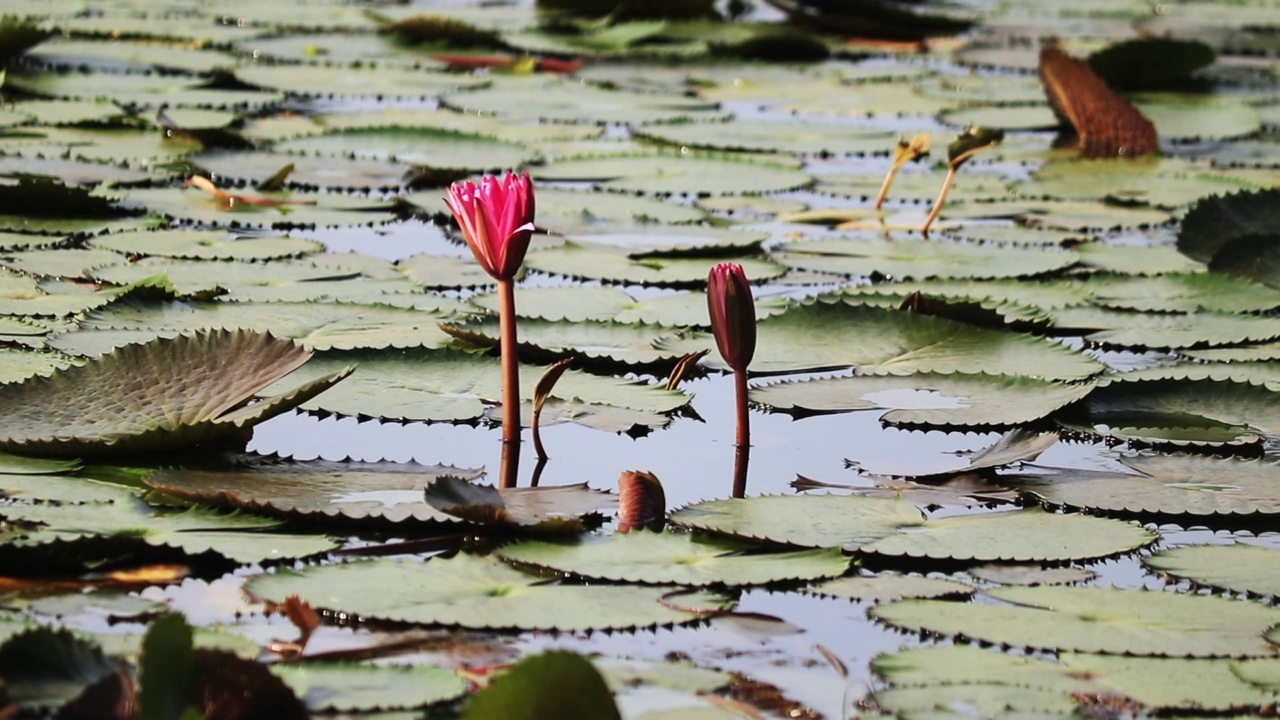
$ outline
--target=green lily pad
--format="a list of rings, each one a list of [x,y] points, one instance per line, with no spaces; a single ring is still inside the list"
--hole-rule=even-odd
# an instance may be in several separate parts
[[[375,417],[396,421],[465,422],[483,417],[486,408],[501,401],[499,361],[477,358],[454,352],[397,354],[336,354],[317,358],[303,369],[305,376],[321,375],[354,362],[359,364],[351,378],[303,407],[308,410],[357,417]],[[634,425],[661,426],[670,420],[665,414],[687,404],[690,396],[632,380],[591,375],[571,369],[556,384],[540,419],[545,424],[566,420],[615,432],[630,430]],[[529,399],[543,368],[526,365],[521,367],[521,387]],[[522,409],[528,419],[532,407],[528,403]]]
[[[1097,389],[1077,409],[1081,411],[1080,418],[1070,421],[1100,434],[1121,439],[1160,444],[1210,446],[1258,441],[1260,436],[1280,436],[1280,392],[1244,382],[1204,380],[1169,379],[1115,382]]]
[[[439,347],[448,342],[449,336],[437,327],[439,322],[455,319],[447,315],[376,305],[353,305],[333,303],[186,303],[146,304],[121,302],[91,313],[84,321],[83,330],[60,335],[52,345],[71,354],[95,356],[141,337],[217,328],[251,330],[292,338],[308,349],[320,351],[333,349]]]
[[[582,366],[619,364],[632,368],[668,368],[679,359],[680,355],[655,349],[654,344],[669,331],[642,325],[605,322],[581,321],[571,324],[530,319],[521,323],[519,329],[520,355],[528,360],[545,362],[568,356],[576,358]],[[446,327],[464,346],[484,349],[497,348],[499,344],[499,327],[497,319]]]
[[[1263,546],[1237,543],[1230,545],[1193,546],[1172,548],[1143,559],[1143,563],[1154,570],[1190,580],[1196,583],[1240,593],[1250,593],[1263,596],[1280,596],[1280,551]]]
[[[794,153],[802,155],[865,155],[889,153],[898,138],[893,132],[871,127],[858,127],[843,123],[807,121],[773,122],[734,119],[723,123],[693,122],[676,123],[646,126],[640,133],[644,137],[679,146],[705,149]]]
[[[697,286],[705,283],[709,270],[724,258],[714,257],[696,257],[685,254],[665,256],[650,255],[634,259],[627,250],[602,246],[590,246],[567,242],[559,247],[532,251],[525,257],[525,268],[576,278],[601,280],[606,282],[677,287]],[[766,280],[782,275],[786,268],[768,261],[751,257],[733,259],[742,266],[747,276],[754,280]]]
[[[865,374],[909,374],[918,372],[1007,375],[1022,375],[1054,380],[1084,379],[1102,370],[1094,360],[1061,346],[1027,335],[979,328],[947,320],[905,311],[819,302],[805,304],[759,322],[758,342],[752,366],[756,372],[794,372],[855,366]],[[683,340],[659,342],[657,348],[683,354],[711,347],[711,336],[695,335]],[[724,367],[717,358],[709,357],[703,361],[714,367]]]
[[[569,160],[530,170],[536,180],[591,183],[606,190],[656,196],[685,195],[697,197],[721,195],[754,194],[801,189],[813,183],[813,177],[801,171],[778,164],[747,161],[725,157],[694,154],[669,153],[594,159]]]
[[[38,176],[55,179],[64,184],[90,187],[104,183],[111,183],[118,186],[149,184],[167,179],[167,174],[150,170],[126,168],[104,162],[14,155],[0,158],[0,177]]]
[[[863,277],[879,275],[894,279],[922,280],[936,278],[948,279],[961,278],[986,279],[1028,276],[1048,273],[1075,264],[1079,256],[1067,251],[1012,247],[1002,247],[950,242],[897,241],[876,239],[849,239],[845,240],[815,240],[792,242],[781,246],[771,256],[789,267],[805,270],[816,270]]]
[[[1272,341],[1280,336],[1280,320],[1269,316],[1238,315],[1220,312],[1149,313],[1080,306],[1053,311],[1053,326],[1061,330],[1069,329],[1086,330],[1085,337],[1087,341],[1113,347],[1190,349]],[[1170,303],[1194,304],[1201,301],[1182,284],[1180,289],[1191,296],[1183,299],[1173,298]],[[1142,305],[1147,303],[1139,298],[1122,302]],[[1180,285],[1176,282],[1164,283],[1166,289]],[[1214,285],[1212,281],[1200,283],[1201,287]],[[1227,297],[1222,301],[1229,304],[1233,298]],[[1152,285],[1162,285],[1157,277]],[[1217,303],[1215,298],[1202,302]]]
[[[841,547],[845,550],[900,557],[1013,562],[1064,560],[1102,557],[1135,549],[1155,541],[1155,535],[1137,526],[1080,515],[1053,515],[1036,509],[925,520],[913,504],[902,501],[858,496],[810,495],[797,497],[777,496],[709,501],[689,506],[672,514],[668,520],[675,525],[736,537],[811,547]]]
[[[303,464],[266,458],[235,470],[170,470],[154,472],[144,478],[147,486],[177,497],[217,507],[245,510],[284,518],[359,524],[407,524],[427,527],[459,524],[461,515],[441,512],[432,503],[431,491],[439,483],[467,483],[480,472],[449,467],[408,465],[389,468],[380,464],[309,462]],[[495,489],[482,486],[474,486],[492,494],[501,505],[502,519],[483,524],[546,530],[568,521],[580,528],[584,517],[612,512],[616,500],[607,493],[592,491],[583,484],[542,488]]]
[[[1135,107],[1154,124],[1159,137],[1166,139],[1214,139],[1243,137],[1257,132],[1262,125],[1256,109],[1241,99],[1210,95],[1200,96],[1181,93],[1142,93],[1131,97]]]
[[[1276,463],[1257,459],[1244,459],[1191,455],[1125,456],[1121,461],[1139,474],[1078,469],[1052,468],[1040,472],[1001,476],[1002,483],[1030,493],[1047,503],[1090,510],[1130,514],[1185,516],[1191,518],[1213,516],[1267,516],[1280,513],[1280,491],[1274,485],[1280,469]]]
[[[283,94],[248,90],[209,89],[180,76],[133,73],[126,74],[84,73],[80,72],[62,73],[44,72],[10,76],[7,81],[13,86],[38,95],[59,99],[92,100],[104,99],[127,106],[159,107],[157,106],[250,110],[256,110],[279,103],[283,98]]]
[[[412,173],[410,168],[395,162],[373,159],[336,156],[310,157],[263,151],[243,152],[202,153],[188,158],[190,162],[208,172],[220,182],[233,181],[255,186],[272,179],[287,166],[291,168],[283,183],[285,187],[309,189],[320,188],[359,191],[397,190],[408,182]]]
[[[436,70],[445,66],[426,57],[416,48],[403,46],[384,34],[343,32],[325,33],[309,32],[304,34],[280,35],[248,38],[235,43],[236,49],[250,56],[293,62],[346,66],[387,65],[405,68],[417,66]]]
[[[422,98],[458,89],[477,88],[486,84],[482,78],[409,69],[386,68],[364,69],[303,65],[261,65],[243,66],[234,69],[237,79],[254,86],[298,95],[327,97],[344,96],[366,96],[404,98]]]
[[[1083,266],[1105,272],[1127,275],[1146,276],[1195,273],[1204,270],[1203,265],[1192,260],[1168,245],[1125,245],[1113,243],[1093,242],[1074,247]]]
[[[886,198],[887,203],[932,203],[940,192],[945,173],[938,173],[925,169],[913,171],[910,165],[896,175]],[[870,201],[877,197],[885,177],[884,172],[869,172],[858,174],[821,175],[813,188],[815,192]],[[1007,196],[1009,192],[1008,181],[1002,177],[991,173],[974,173],[957,175],[946,200],[950,204],[978,201],[991,201]]]
[[[352,663],[309,662],[296,664],[277,664],[270,666],[271,671],[281,678],[313,712],[368,712],[419,708],[459,697],[466,692],[466,684],[455,671],[445,668],[426,665],[410,666],[380,666]]]
[[[46,43],[26,55],[37,64],[57,68],[87,68],[109,72],[149,72],[155,70],[181,71],[191,73],[208,73],[220,68],[233,66],[236,60],[231,54],[205,48],[197,49],[190,46],[145,43],[117,40],[111,42],[61,39],[56,42]]]
[[[544,578],[517,570],[495,558],[461,554],[448,559],[435,558],[424,563],[382,560],[307,568],[301,571],[283,571],[250,579],[245,588],[253,595],[280,603],[288,595],[297,595],[317,607],[391,621],[485,629],[572,631],[639,628],[695,622],[700,615],[670,608],[660,600],[675,588],[601,585],[580,586],[548,584]],[[723,601],[705,597],[700,606],[719,609]],[[681,597],[682,604],[699,605],[696,598]],[[378,593],[370,593],[368,588],[381,588]]]
[[[1067,384],[1017,376],[953,375],[919,373],[905,376],[855,376],[780,383],[752,388],[751,400],[777,410],[802,416],[807,414],[879,409],[890,410],[880,417],[883,422],[893,425],[965,426],[1009,426],[1032,422],[1084,397],[1094,388],[1092,383]]]
[[[394,220],[395,205],[387,201],[341,195],[303,192],[259,193],[249,191],[248,195],[258,195],[287,204],[271,206],[259,206],[242,202],[229,204],[197,189],[162,188],[130,191],[125,206],[140,208],[157,215],[196,224],[217,227],[265,227],[281,229],[300,227],[332,227],[386,224]]]
[[[671,584],[703,587],[709,585],[741,586],[838,576],[848,568],[849,560],[836,549],[812,550],[777,553],[750,552],[759,548],[750,544],[687,533],[654,533],[638,531],[604,536],[595,535],[564,542],[524,541],[499,548],[498,555],[509,562],[593,579],[650,584]]]
[[[996,128],[1013,131],[1049,130],[1058,127],[1059,121],[1050,108],[1041,102],[1032,104],[983,105],[944,110],[938,116],[939,120],[948,125],[962,128],[970,126]]]
[[[319,378],[253,405],[244,405],[255,393],[309,360],[309,353],[293,343],[253,332],[216,332],[129,346],[90,363],[19,383],[0,387],[0,445],[22,453],[44,455],[119,454],[198,444],[243,441],[245,429],[297,406],[347,376],[345,371]]]
[[[1193,272],[1161,275],[1154,277],[1134,278],[1094,277],[1085,281],[1085,288],[1092,293],[1097,304],[1109,307],[1150,312],[1174,312],[1193,313],[1199,311],[1230,313],[1260,313],[1280,308],[1280,291],[1249,280],[1215,273]]]
[[[871,608],[872,616],[901,629],[965,636],[974,640],[1021,647],[1119,654],[1201,658],[1267,656],[1275,654],[1275,649],[1262,635],[1280,620],[1280,610],[1255,603],[1208,596],[1096,587],[1007,587],[986,591],[990,596],[1016,605],[953,603],[934,600],[910,600]]]
[[[716,120],[724,117],[714,102],[679,96],[605,89],[563,80],[548,80],[533,82],[495,78],[488,87],[470,92],[445,94],[440,98],[443,106],[473,115],[477,114],[560,122],[645,124],[683,119]]]
[[[1031,181],[1014,185],[1015,190],[1028,196],[1072,200],[1103,199],[1132,204],[1144,204],[1162,208],[1174,208],[1187,205],[1206,196],[1221,195],[1247,188],[1248,184],[1207,166],[1176,159],[1152,157],[1099,160],[1077,160],[1047,164],[1035,172]]]
[[[1233,363],[1238,362],[1256,362],[1280,360],[1280,341],[1239,347],[1231,347],[1191,350],[1181,350],[1180,353],[1192,358],[1213,362]]]
[[[384,127],[353,127],[342,131],[285,140],[272,146],[276,152],[328,158],[345,157],[368,161],[380,161],[438,169],[471,170],[478,171],[522,167],[537,157],[537,153],[524,146],[489,136],[432,127],[411,125]],[[433,202],[419,203],[433,211],[441,209],[443,193],[436,189]],[[317,162],[318,166],[323,169],[323,162]],[[401,167],[402,173],[411,168]]]
[[[580,655],[564,651],[552,651],[525,658],[495,679],[492,684],[470,697],[463,708],[461,720],[550,720],[554,718],[580,717],[601,720],[620,720],[620,715],[605,679],[593,665]]]
[[[1010,565],[1004,564],[990,564],[969,569],[968,573],[978,580],[1004,585],[1035,586],[1062,585],[1088,582],[1097,576],[1094,572],[1076,567],[1058,567],[1046,568],[1039,564]]]
[[[620,228],[644,227],[659,223],[671,224],[696,223],[706,216],[701,210],[686,205],[649,198],[631,197],[615,193],[575,191],[551,187],[541,188],[537,190],[537,223],[539,227],[563,235],[593,232],[596,228],[614,232]]]
[[[769,238],[767,233],[709,227],[672,227],[663,225],[640,227],[624,231],[608,230],[564,233],[565,237],[571,242],[585,247],[614,248],[627,251],[632,258],[643,260],[652,257],[656,260],[679,255],[700,256],[720,253],[757,251],[762,243]]]
[[[945,579],[902,574],[891,572],[885,572],[872,576],[862,576],[839,578],[807,587],[806,592],[873,603],[890,602],[908,598],[964,597],[973,594],[977,589],[973,586]]]
[[[266,260],[300,256],[323,251],[325,246],[316,241],[282,236],[270,237],[255,237],[237,236],[221,231],[196,231],[163,230],[146,232],[121,233],[95,238],[92,242],[94,247],[128,255],[157,256],[185,259],[216,260]]]
[[[133,540],[155,547],[176,548],[193,555],[212,552],[239,563],[256,563],[316,555],[336,548],[339,544],[321,535],[276,534],[264,532],[277,526],[278,521],[244,515],[222,515],[200,508],[192,508],[179,513],[158,511],[122,490],[121,496],[110,502],[51,505],[5,505],[0,512],[8,520],[39,524],[38,528],[24,533],[13,545],[20,550],[56,543],[84,542],[87,547],[111,537]],[[60,545],[69,556],[74,552]]]

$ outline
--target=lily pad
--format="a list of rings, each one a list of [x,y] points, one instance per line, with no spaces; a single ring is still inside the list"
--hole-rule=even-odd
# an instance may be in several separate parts
[[[1134,278],[1094,277],[1085,281],[1085,288],[1092,293],[1097,304],[1109,307],[1150,312],[1174,312],[1193,313],[1199,311],[1230,313],[1260,313],[1280,308],[1280,291],[1250,280],[1214,273],[1194,272],[1161,275],[1156,277]]]
[[[1150,276],[1169,274],[1184,274],[1202,271],[1204,266],[1187,257],[1169,245],[1125,245],[1116,243],[1092,242],[1073,248],[1079,254],[1082,265],[1105,272],[1127,275]]]
[[[374,417],[397,421],[464,422],[483,417],[486,407],[501,400],[498,360],[486,360],[451,351],[401,355],[371,354],[321,356],[304,368],[306,376],[321,375],[354,362],[359,365],[351,378],[324,396],[302,407],[314,411],[360,417]],[[634,425],[659,426],[669,421],[665,414],[689,403],[688,395],[632,380],[591,375],[571,369],[558,381],[542,414],[542,422],[570,421],[616,432],[630,430]],[[522,388],[531,393],[543,368],[522,365]],[[524,412],[531,413],[531,406],[526,404]]]
[[[285,203],[276,205],[260,205],[222,200],[196,189],[163,188],[130,191],[125,206],[144,209],[150,213],[199,225],[218,227],[264,227],[281,229],[300,227],[335,227],[385,224],[394,220],[395,206],[390,202],[342,195],[300,192],[263,193],[262,197]]]
[[[683,195],[697,197],[740,194],[754,194],[801,189],[813,183],[813,177],[804,172],[783,165],[696,154],[670,153],[595,159],[569,160],[555,163],[544,168],[531,168],[536,180],[571,182],[589,182],[607,190],[657,196]]]
[[[603,89],[598,87],[560,80],[537,82],[512,82],[496,78],[487,88],[470,92],[445,94],[440,98],[443,106],[474,115],[491,115],[559,122],[644,124],[682,119],[714,120],[724,117],[714,102],[679,96]]]
[[[974,640],[1021,647],[1119,654],[1201,658],[1271,656],[1276,650],[1262,635],[1280,620],[1280,610],[1255,603],[1200,595],[1095,587],[1008,587],[986,591],[992,597],[1015,605],[952,603],[934,600],[911,600],[873,607],[871,616],[902,629],[964,636]]]
[[[752,367],[757,372],[794,372],[857,366],[861,373],[905,375],[918,372],[1007,375],[1022,375],[1054,380],[1084,379],[1103,369],[1094,360],[1061,346],[1027,335],[979,328],[947,320],[904,311],[819,302],[805,304],[759,322],[758,343]],[[659,349],[683,353],[711,347],[710,336],[695,335],[683,340],[658,343]],[[704,361],[714,367],[724,367],[717,358],[709,357]]]
[[[781,383],[753,388],[750,399],[774,409],[802,416],[806,414],[879,409],[890,410],[880,417],[883,422],[894,425],[965,426],[1009,426],[1032,422],[1086,396],[1094,388],[1092,383],[1060,383],[1015,376],[961,375],[919,373],[905,376],[856,376]]]
[[[682,254],[666,256],[650,255],[634,259],[627,250],[567,242],[558,248],[530,251],[525,260],[525,267],[545,272],[585,279],[597,279],[605,282],[678,287],[698,286],[704,284],[709,270],[724,258],[716,257],[698,257]],[[764,280],[776,277],[785,272],[785,268],[772,262],[752,257],[734,259],[743,266],[746,275],[754,280]]]
[[[772,257],[788,267],[839,273],[859,277],[882,276],[892,279],[922,280],[936,278],[948,279],[961,278],[986,279],[1031,276],[1051,272],[1073,265],[1079,257],[1069,251],[990,246],[952,242],[897,241],[874,239],[797,241],[780,246]]]
[[[651,584],[671,584],[703,587],[709,585],[741,586],[838,576],[847,569],[849,560],[836,549],[812,550],[777,553],[754,552],[758,547],[742,542],[687,533],[654,533],[638,531],[604,536],[595,535],[568,542],[525,541],[499,548],[498,554],[507,561],[544,570],[552,570],[592,579]]]
[[[1228,545],[1191,546],[1173,548],[1145,558],[1144,564],[1155,570],[1204,585],[1241,593],[1250,593],[1263,596],[1280,596],[1280,551],[1263,546],[1237,543]]]
[[[378,666],[354,663],[309,662],[296,664],[279,663],[270,666],[271,671],[281,678],[313,712],[361,712],[412,709],[457,698],[466,692],[466,684],[455,671],[445,668],[426,665],[410,666]]]
[[[660,600],[675,588],[598,585],[583,586],[547,584],[546,578],[521,572],[495,558],[461,554],[449,559],[436,558],[423,563],[382,560],[307,568],[301,571],[283,571],[250,579],[245,588],[255,596],[281,603],[288,595],[297,595],[317,607],[337,610],[358,616],[401,622],[485,629],[572,631],[637,628],[688,623],[700,619],[698,614],[672,609]],[[723,601],[705,598],[701,605],[719,610]],[[698,602],[685,596],[681,601],[692,606]],[[368,588],[381,588],[378,593],[370,593]]]
[[[1247,188],[1248,184],[1207,166],[1175,159],[1153,157],[1121,158],[1050,163],[1035,172],[1032,181],[1013,185],[1018,192],[1030,196],[1072,200],[1103,199],[1132,204],[1144,204],[1162,208],[1174,208],[1187,205],[1206,196],[1221,195]]]
[[[1053,326],[1061,330],[1069,329],[1086,330],[1084,337],[1087,341],[1111,347],[1142,348],[1193,349],[1270,341],[1280,337],[1280,320],[1269,316],[1239,315],[1219,312],[1147,313],[1084,306],[1059,309],[1053,312]],[[1189,297],[1180,301],[1187,304],[1201,302],[1192,292]],[[1141,299],[1127,300],[1121,301],[1146,305]],[[1180,285],[1175,282],[1166,283],[1165,287]],[[1202,283],[1201,287],[1213,285],[1211,281]],[[1233,300],[1227,297],[1222,301],[1229,304]],[[1186,283],[1180,288],[1187,293]],[[1170,303],[1180,302],[1176,297]],[[1211,299],[1203,302],[1217,303]]]
[[[524,146],[483,135],[431,127],[408,126],[356,128],[286,140],[273,145],[274,152],[327,158],[346,157],[367,161],[377,161],[402,164],[402,173],[412,166],[445,169],[478,171],[520,167],[537,158],[537,153]],[[441,206],[442,192],[435,191],[435,202],[422,204],[434,211]],[[325,162],[315,162],[316,166],[323,169]]]
[[[260,64],[235,68],[236,79],[257,87],[276,90],[296,95],[328,97],[343,96],[363,96],[405,98],[423,98],[458,89],[482,87],[485,83],[484,79],[464,75],[395,68],[361,69],[307,65],[276,65]]]
[[[310,157],[263,151],[243,152],[202,153],[188,157],[189,162],[210,173],[211,178],[220,183],[246,183],[256,186],[271,180],[286,167],[291,168],[282,184],[290,188],[314,189],[319,188],[358,191],[382,191],[399,189],[410,181],[413,175],[411,167],[385,160],[336,156],[330,157]]]
[[[324,246],[317,241],[278,236],[272,237],[237,236],[221,231],[196,231],[163,230],[146,232],[121,233],[95,238],[92,243],[94,247],[130,255],[171,257],[183,259],[252,261],[294,257],[324,251]]]
[[[1137,526],[1078,515],[1053,515],[1036,509],[925,520],[912,503],[859,496],[766,496],[757,498],[708,501],[683,508],[668,517],[672,524],[734,537],[811,547],[839,547],[852,551],[903,557],[1005,562],[1056,561],[1102,557],[1135,549],[1155,541],[1155,535]]]
[[[805,155],[867,155],[888,153],[893,147],[897,137],[894,133],[874,127],[859,127],[844,123],[808,121],[802,122],[778,122],[743,120],[734,120],[719,123],[689,122],[646,126],[641,132],[641,136],[670,144],[695,148],[742,151],[783,152]]]
[[[1242,459],[1192,455],[1146,455],[1121,458],[1122,462],[1139,474],[1067,468],[1048,468],[1038,472],[1001,476],[1001,483],[1030,493],[1050,504],[1091,510],[1131,514],[1151,514],[1192,518],[1212,516],[1268,516],[1280,513],[1280,490],[1276,486],[1280,465],[1260,459]]]
[[[973,586],[945,579],[902,574],[891,572],[885,572],[874,576],[862,576],[839,578],[807,587],[805,591],[821,595],[875,603],[895,601],[908,598],[967,597],[978,590]]]
[[[298,406],[345,377],[349,371],[338,371],[252,405],[245,404],[255,393],[306,362],[311,355],[294,343],[255,333],[217,332],[126,347],[99,360],[0,388],[0,446],[23,453],[41,455],[124,454],[209,443],[244,441],[244,429]]]
[[[582,321],[571,324],[527,319],[519,328],[520,355],[532,361],[548,362],[566,356],[576,358],[582,366],[619,364],[632,368],[668,369],[679,359],[680,355],[655,349],[654,344],[668,331],[643,325],[604,322]],[[444,328],[465,346],[488,349],[499,347],[499,329],[496,319]]]
[[[1132,97],[1135,107],[1155,125],[1158,134],[1161,138],[1178,140],[1234,138],[1253,134],[1261,128],[1261,121],[1256,110],[1241,99],[1209,95],[1201,96],[1182,93],[1142,93]]]

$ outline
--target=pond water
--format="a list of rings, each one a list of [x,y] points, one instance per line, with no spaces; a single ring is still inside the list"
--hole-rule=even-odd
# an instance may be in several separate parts
[[[1271,2],[1173,4],[964,2],[973,30],[918,46],[814,36],[839,57],[803,65],[710,60],[786,17],[762,6],[740,25],[642,21],[540,27],[532,4],[295,2],[147,5],[115,0],[86,9],[62,1],[1,7],[57,32],[10,63],[0,115],[0,304],[3,308],[0,417],[37,405],[41,430],[0,426],[5,450],[94,460],[85,471],[0,458],[0,560],[8,589],[0,622],[0,673],[17,703],[55,707],[75,693],[33,699],[10,672],[6,643],[35,625],[75,628],[83,640],[137,663],[135,637],[163,610],[182,613],[197,639],[276,666],[318,717],[455,717],[467,678],[553,647],[585,653],[606,669],[626,718],[849,717],[881,713],[911,718],[1108,716],[1121,700],[1136,714],[1259,714],[1279,700],[1280,554],[1280,278],[1273,228],[1280,175],[1280,78],[1272,48],[1280,14]],[[495,485],[502,459],[491,284],[443,214],[446,181],[509,168],[529,170],[539,192],[539,227],[516,293],[527,365],[575,356],[541,433],[551,459],[539,465],[524,441],[517,485],[566,489],[569,508],[603,509],[603,524],[576,542],[538,543],[565,521],[533,495],[505,494],[501,521],[458,525],[433,493],[450,473]],[[1207,40],[1220,54],[1195,80],[1127,93],[1161,135],[1163,157],[1084,161],[1062,148],[1033,66],[1042,35],[1053,34],[1077,57],[1146,32]],[[184,426],[128,455],[92,432],[172,405],[163,388],[213,373],[193,394],[241,380],[233,350],[182,360],[171,337],[216,329],[292,337],[316,355],[277,387],[279,372],[238,399],[265,398],[354,364],[353,374],[298,408],[253,425],[242,455],[184,449],[196,432]],[[734,388],[705,329],[705,272],[725,259],[747,266],[759,314],[745,499],[734,499]],[[485,70],[392,37],[387,23],[437,11],[494,32],[516,63]],[[612,492],[629,469],[659,477],[672,524],[664,534],[617,533]],[[965,163],[932,236],[918,233],[947,169],[948,143],[971,124],[1004,130],[1004,138]],[[296,593],[325,614],[299,668],[336,673],[309,686],[273,650],[297,631],[271,604]],[[931,133],[930,158],[903,168],[882,212],[870,208],[899,135]],[[408,695],[387,666],[441,667],[453,690]],[[19,380],[82,364],[90,380],[48,400]],[[673,394],[659,388],[678,356],[713,350]],[[164,563],[178,574],[118,584],[100,573]],[[565,77],[519,64],[525,55],[585,60]],[[147,350],[114,378],[92,374],[143,341]],[[193,174],[213,178],[210,194],[184,184]],[[261,183],[292,162],[284,189]],[[700,681],[691,666],[728,674]]]

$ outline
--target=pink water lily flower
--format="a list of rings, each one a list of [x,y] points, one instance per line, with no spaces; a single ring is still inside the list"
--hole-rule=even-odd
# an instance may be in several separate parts
[[[534,229],[535,199],[532,182],[527,173],[516,174],[509,172],[502,178],[486,176],[477,183],[469,181],[454,182],[448,189],[445,200],[477,262],[492,277],[499,280],[510,280],[516,275],[523,261]]]
[[[708,304],[711,327],[720,353],[727,364],[737,373],[744,373],[754,354],[756,342],[756,321],[751,290],[742,266],[735,263],[721,263],[712,268],[708,277]]]

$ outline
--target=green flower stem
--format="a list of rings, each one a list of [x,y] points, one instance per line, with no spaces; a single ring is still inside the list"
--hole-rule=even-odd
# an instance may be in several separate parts
[[[503,443],[518,444],[521,438],[519,376],[519,364],[516,325],[516,312],[514,298],[514,279],[499,279],[498,284],[500,339],[500,351],[502,374]]]

